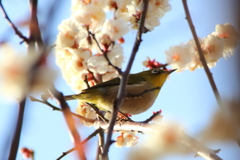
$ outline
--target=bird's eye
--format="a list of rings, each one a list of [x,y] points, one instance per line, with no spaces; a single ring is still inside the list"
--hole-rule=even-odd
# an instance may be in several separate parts
[[[155,69],[151,71],[153,72],[151,73],[156,74],[160,72],[160,70],[159,69]]]

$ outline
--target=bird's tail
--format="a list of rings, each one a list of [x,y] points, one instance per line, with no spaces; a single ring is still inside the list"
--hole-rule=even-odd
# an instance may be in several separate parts
[[[64,95],[65,101],[74,100],[77,98],[72,97],[76,95],[66,95],[65,97]]]

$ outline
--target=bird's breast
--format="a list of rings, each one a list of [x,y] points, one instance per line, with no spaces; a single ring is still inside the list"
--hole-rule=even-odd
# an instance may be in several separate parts
[[[141,113],[149,109],[153,104],[159,92],[159,88],[158,90],[146,91],[155,88],[153,85],[145,81],[143,81],[143,82],[139,84],[129,85],[126,86],[126,96],[123,101],[121,106],[120,107],[120,111],[124,113],[132,114],[133,115]],[[112,86],[108,88],[105,88],[104,92],[103,90],[101,91],[102,95],[103,98],[99,99],[98,100],[97,105],[100,106],[106,110],[112,111],[113,105],[113,103],[117,96],[118,86]]]
[[[146,82],[144,82],[138,86],[135,87],[135,89],[132,89],[132,87],[128,87],[127,89],[127,93],[126,94],[130,93],[130,96],[126,96],[120,109],[123,113],[133,114],[131,115],[139,114],[146,111],[147,110],[152,106],[158,94],[159,90],[148,91],[146,90],[152,90],[150,89],[156,88],[150,84]]]

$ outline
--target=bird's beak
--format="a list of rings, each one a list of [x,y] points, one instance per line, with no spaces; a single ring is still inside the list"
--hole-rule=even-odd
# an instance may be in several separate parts
[[[172,69],[174,70],[165,71],[169,74],[171,74],[173,72],[177,70],[178,69]]]

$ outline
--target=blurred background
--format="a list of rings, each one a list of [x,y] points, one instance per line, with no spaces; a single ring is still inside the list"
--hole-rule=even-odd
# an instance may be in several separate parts
[[[171,74],[161,91],[160,95],[151,109],[144,113],[133,117],[134,120],[144,120],[151,116],[153,111],[162,110],[163,120],[176,122],[182,126],[187,134],[192,137],[197,139],[202,130],[207,127],[214,114],[219,108],[208,80],[203,69],[197,69],[194,71],[186,71]],[[35,102],[31,102],[28,97],[24,120],[19,148],[27,147],[35,151],[35,160],[50,160],[55,159],[65,152],[73,147],[64,118],[62,113],[55,111],[45,105]],[[183,9],[182,1],[170,0],[172,10],[165,15],[160,21],[161,25],[157,27],[152,31],[142,36],[144,37],[130,73],[140,72],[145,68],[141,63],[149,57],[160,62],[165,63],[166,59],[164,52],[172,46],[189,41],[192,37],[188,24],[185,18],[185,13]],[[194,25],[198,35],[201,39],[214,31],[217,24],[231,23],[240,32],[240,13],[239,8],[240,4],[239,0],[189,0],[188,4]],[[240,71],[240,45],[234,50],[234,55],[226,59],[221,58],[215,67],[210,69],[221,96],[223,100],[231,100],[240,98]],[[39,1],[38,12],[39,22],[42,29],[43,38],[48,38],[50,46],[54,44],[58,31],[57,27],[62,21],[70,16],[70,11],[71,1],[65,1],[43,0]],[[0,97],[0,159],[6,159],[9,151],[10,144],[14,131],[18,109],[17,103]],[[28,36],[28,29],[24,23],[30,16],[29,6],[27,1],[19,0],[3,0],[2,2],[9,16],[23,34]],[[222,159],[227,159],[236,160],[240,159],[240,149],[236,142],[232,141],[217,141],[206,145],[212,149],[222,149],[218,154]],[[0,42],[4,41],[10,43],[20,51],[24,53],[25,49],[24,44],[20,45],[21,39],[16,36],[2,15],[0,15]],[[58,75],[55,80],[55,85],[57,89],[67,95],[74,93],[62,78],[60,69],[56,66],[54,52],[52,52],[48,59],[48,65],[52,68],[57,71]],[[136,32],[132,31],[125,36],[124,52],[125,60],[123,69],[126,65],[134,43]],[[110,149],[110,159],[118,160],[122,160],[131,148],[118,148],[112,145]],[[97,142],[97,137],[90,140],[87,144],[86,153],[89,159],[95,159]],[[194,152],[184,155],[168,155],[163,160],[194,159]],[[79,132],[83,138],[87,137],[95,129],[82,126],[78,125]],[[46,16],[53,3],[55,8],[55,13],[50,20]],[[73,152],[62,159],[69,160],[76,158],[76,153]],[[68,102],[73,112],[76,110],[77,102]],[[23,159],[21,153],[18,153],[17,159]],[[140,142],[145,138],[140,134]],[[32,95],[38,98],[41,95]],[[0,53],[1,56],[7,53]],[[119,134],[114,134],[115,138]],[[202,159],[200,156],[196,159]]]

